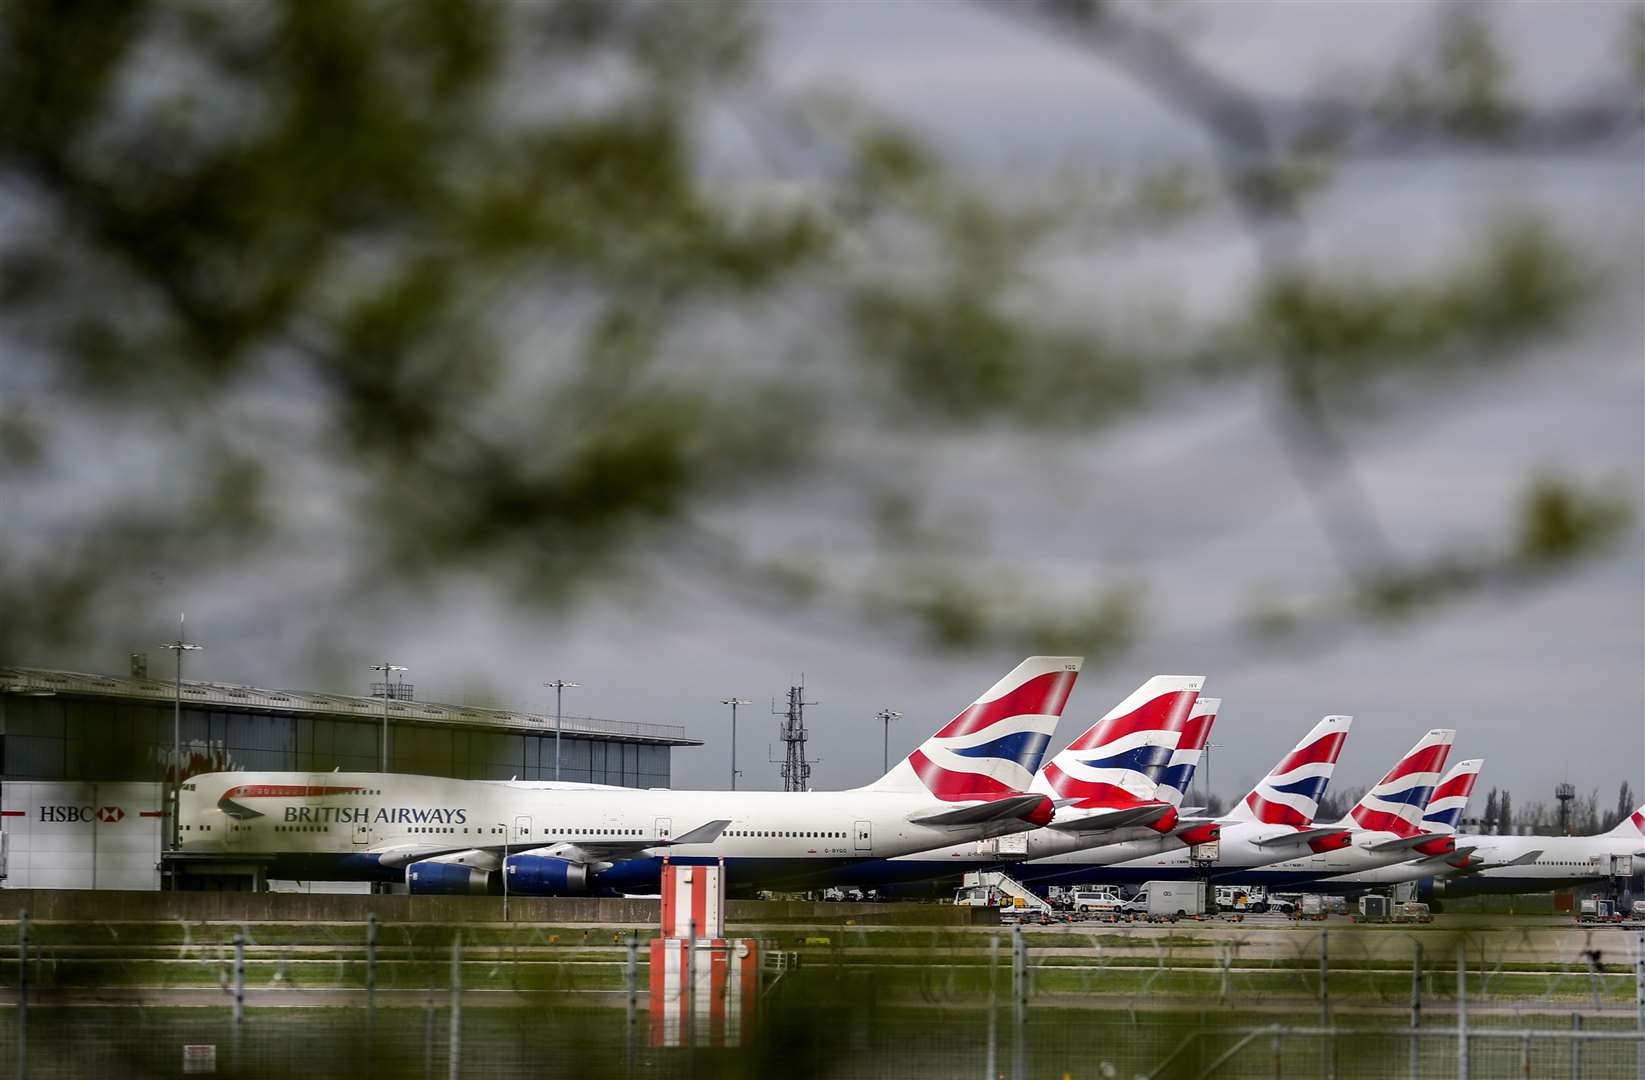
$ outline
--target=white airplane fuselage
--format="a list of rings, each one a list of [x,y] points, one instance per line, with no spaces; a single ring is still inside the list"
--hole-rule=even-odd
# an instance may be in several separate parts
[[[1595,836],[1477,835],[1462,834],[1456,838],[1458,848],[1473,848],[1470,858],[1487,864],[1486,868],[1468,873],[1434,874],[1434,894],[1442,896],[1466,895],[1476,893],[1523,893],[1547,891],[1604,879],[1620,873],[1627,877],[1639,872],[1645,856],[1645,838],[1607,834]],[[1533,860],[1515,863],[1537,851]]]
[[[549,788],[536,784],[368,773],[243,773],[200,774],[185,783],[180,806],[181,841],[184,853],[255,856],[267,863],[269,877],[326,880],[405,881],[406,865],[425,858],[455,861],[489,871],[499,867],[504,846],[510,855],[538,852],[586,862],[598,891],[655,892],[663,856],[674,862],[725,862],[732,886],[745,889],[792,882],[826,882],[829,871],[841,866],[1032,829],[1035,824],[1018,816],[962,826],[923,824],[910,820],[950,810],[956,805],[925,794],[860,790],[836,792],[682,791],[665,789]],[[729,822],[712,842],[644,847],[645,840],[668,841],[714,821]],[[633,848],[613,856],[599,851],[624,844]]]

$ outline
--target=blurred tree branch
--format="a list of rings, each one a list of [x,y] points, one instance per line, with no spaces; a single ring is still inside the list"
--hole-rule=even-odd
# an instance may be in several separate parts
[[[1366,100],[1271,101],[1216,74],[1171,33],[1116,5],[1060,0],[985,6],[1111,62],[1212,135],[1223,196],[1247,224],[1261,267],[1241,310],[1211,326],[1181,326],[1167,345],[1147,320],[1045,303],[1048,258],[1120,234],[1152,240],[1221,204],[1204,171],[1181,164],[1035,196],[978,192],[915,136],[837,100],[801,106],[807,136],[829,152],[804,191],[745,190],[705,168],[700,114],[757,87],[758,33],[743,4],[573,0],[526,7],[474,0],[232,6],[185,2],[56,4],[19,0],[0,12],[0,324],[8,379],[0,409],[0,478],[14,494],[0,543],[0,656],[37,642],[72,643],[141,601],[143,572],[160,565],[206,575],[290,547],[340,554],[354,596],[469,574],[533,608],[556,608],[662,557],[684,558],[730,589],[911,627],[942,649],[1006,644],[1119,656],[1149,623],[1141,575],[1052,597],[1004,570],[982,535],[945,527],[912,468],[841,461],[839,445],[982,429],[1085,436],[1193,388],[1255,378],[1271,386],[1274,422],[1349,584],[1345,595],[1263,604],[1249,621],[1271,640],[1320,620],[1358,622],[1411,614],[1474,588],[1525,586],[1601,549],[1629,522],[1629,500],[1551,475],[1535,481],[1509,546],[1403,559],[1357,480],[1333,407],[1397,380],[1432,379],[1505,362],[1528,340],[1559,333],[1601,279],[1535,216],[1509,222],[1440,272],[1350,276],[1304,257],[1308,203],[1351,155],[1470,150],[1576,154],[1640,130],[1638,70],[1589,99],[1550,110],[1520,104],[1484,21],[1447,11],[1429,63],[1405,67]],[[777,485],[837,480],[870,542],[870,565],[843,569],[805,549],[756,554],[702,526],[705,510],[758,506]],[[172,455],[121,495],[66,509],[39,489],[78,482],[88,430],[144,423]]]

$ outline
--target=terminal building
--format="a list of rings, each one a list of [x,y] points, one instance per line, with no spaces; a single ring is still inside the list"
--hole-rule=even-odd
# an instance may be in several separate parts
[[[168,786],[172,777],[174,708],[179,688],[174,680],[149,678],[136,656],[130,677],[0,666],[0,888],[159,889]],[[322,773],[379,770],[385,714],[388,728],[388,772],[472,779],[555,780],[555,718],[536,713],[416,701],[411,683],[375,684],[372,696],[286,691],[185,679],[180,683],[182,772],[185,777],[211,771],[270,770]],[[564,715],[561,728],[559,779],[645,788],[669,786],[673,747],[702,745],[679,726]]]

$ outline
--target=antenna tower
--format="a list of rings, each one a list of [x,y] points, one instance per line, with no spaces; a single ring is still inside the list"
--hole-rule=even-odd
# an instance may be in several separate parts
[[[1569,804],[1575,798],[1576,792],[1574,786],[1568,782],[1562,782],[1556,785],[1555,797],[1559,804],[1559,835],[1570,835]]]
[[[813,762],[806,757],[807,733],[804,720],[804,707],[819,703],[804,700],[804,677],[802,673],[800,684],[788,688],[786,709],[779,709],[773,705],[773,714],[779,717],[779,739],[785,743],[785,757],[780,765],[785,791],[805,791],[810,789],[810,778]]]

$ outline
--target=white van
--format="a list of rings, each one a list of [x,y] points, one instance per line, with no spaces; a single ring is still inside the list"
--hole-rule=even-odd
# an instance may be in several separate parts
[[[1122,909],[1123,901],[1117,892],[1111,886],[1102,888],[1078,888],[1073,891],[1070,906],[1075,913],[1111,914],[1116,913]]]

